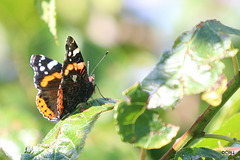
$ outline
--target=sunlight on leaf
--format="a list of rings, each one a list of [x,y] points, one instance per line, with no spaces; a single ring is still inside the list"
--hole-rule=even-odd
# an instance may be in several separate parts
[[[159,114],[150,110],[146,109],[146,106],[148,98],[148,93],[142,90],[139,83],[138,83],[123,93],[127,96],[129,101],[121,101],[116,104],[114,111],[115,111],[114,116],[117,130],[123,141],[133,144],[135,146],[144,148],[149,149],[160,148],[171,142],[172,138],[176,136],[180,128],[171,124],[165,124],[161,119]]]
[[[42,20],[44,20],[48,25],[49,29],[51,33],[54,37],[56,41],[56,43],[58,43],[57,40],[56,22],[56,15],[55,0],[35,0],[35,3],[37,8],[40,12]]]
[[[142,87],[150,93],[149,103],[147,108],[156,108],[160,107],[164,109],[167,109],[175,106],[178,101],[182,98],[184,94],[188,95],[195,94],[199,94],[215,84],[223,73],[224,65],[220,60],[226,57],[232,57],[236,55],[238,51],[237,49],[233,49],[231,40],[228,34],[240,35],[240,30],[234,29],[226,26],[215,20],[209,20],[211,21],[202,22],[191,31],[186,32],[177,38],[171,50],[163,53],[158,63],[153,70],[141,83]]]
[[[224,75],[223,75],[219,77],[219,79],[214,86],[212,86],[205,91],[202,95],[201,98],[205,101],[213,106],[218,106],[222,101],[222,95],[227,89],[227,82],[228,84],[227,77]]]
[[[3,150],[1,146],[0,151],[0,159],[6,160],[10,160],[12,157],[10,159],[10,156],[6,154],[4,150]]]
[[[78,157],[82,151],[84,146],[85,140],[87,135],[90,131],[99,115],[104,112],[112,108],[114,104],[111,102],[101,106],[93,106],[83,112],[69,117],[64,120],[58,122],[55,126],[46,136],[43,140],[41,144],[31,147],[27,147],[24,154],[22,155],[22,159],[33,159],[31,158],[40,159],[48,158],[51,159],[74,159]]]

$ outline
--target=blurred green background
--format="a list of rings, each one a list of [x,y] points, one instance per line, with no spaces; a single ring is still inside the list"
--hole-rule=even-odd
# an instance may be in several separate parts
[[[157,62],[162,51],[169,49],[173,44],[175,39],[183,32],[189,30],[201,21],[209,19],[216,19],[231,27],[240,28],[240,1],[234,0],[181,0],[177,1],[173,0],[164,1],[160,0],[85,0],[56,0],[57,33],[59,44],[56,44],[54,38],[49,31],[47,24],[43,22],[33,0],[0,0],[0,7],[0,127],[0,147],[14,159],[18,159],[24,151],[25,147],[38,144],[55,124],[43,118],[36,107],[35,102],[36,90],[33,83],[33,71],[29,64],[31,54],[43,54],[62,63],[65,55],[65,42],[68,35],[73,36],[78,44],[86,61],[90,61],[90,72],[107,50],[109,54],[94,73],[96,83],[104,96],[117,99],[122,98],[121,92],[135,83],[142,80],[151,70]],[[122,142],[115,130],[111,111],[107,113],[103,113],[88,136],[84,150],[79,159],[91,160],[96,159],[111,160],[125,159],[132,160],[139,159],[140,150]],[[199,96],[186,96],[174,112],[165,114],[165,121],[181,126],[181,133],[189,127],[200,113],[207,105],[199,100]],[[165,151],[165,149],[148,151],[148,159],[158,159]],[[225,72],[229,80],[233,75],[231,59],[224,60],[226,67]],[[239,40],[234,40],[234,47],[239,48]],[[93,98],[101,97],[97,90]]]

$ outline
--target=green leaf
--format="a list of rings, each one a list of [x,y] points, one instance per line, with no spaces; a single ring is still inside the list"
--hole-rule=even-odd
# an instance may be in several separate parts
[[[232,42],[229,36],[231,34],[240,35],[240,31],[226,26],[215,20],[210,21],[202,22],[191,31],[183,33],[175,42],[171,50],[163,53],[159,61],[154,69],[141,83],[142,87],[151,93],[149,100],[148,108],[154,108],[161,107],[165,109],[172,107],[182,98],[184,94],[190,95],[191,94],[197,94],[202,92],[214,85],[222,74],[225,65],[219,60],[226,57],[233,57],[239,51],[232,48]]]
[[[230,155],[228,158],[228,160],[239,160],[240,158],[240,151],[239,151],[234,155]]]
[[[174,159],[175,160],[181,160],[179,159],[184,160],[227,160],[227,157],[213,150],[206,148],[201,147],[199,148],[185,148],[178,152],[177,153]]]
[[[0,159],[5,160],[10,160],[13,158],[8,155],[6,153],[2,147],[4,146],[1,146],[0,151]]]
[[[215,117],[210,123],[207,127],[206,129],[207,133],[211,133],[216,130],[218,129],[229,120],[229,118],[233,116],[235,114],[239,112],[240,106],[240,98],[239,100],[240,94],[240,90],[238,90],[228,101]]]
[[[221,75],[219,78],[219,80],[214,84],[216,85],[212,86],[205,91],[202,95],[201,97],[202,99],[203,100],[207,102],[213,106],[217,106],[221,104],[222,100],[222,95],[227,89],[227,82],[228,84],[227,77],[225,75]]]
[[[148,98],[148,93],[142,90],[139,83],[138,83],[123,93],[127,96],[129,101],[121,101],[116,104],[114,111],[114,116],[118,133],[123,141],[133,144],[134,146],[141,147],[147,149],[161,148],[170,142],[177,134],[179,130],[179,127],[170,124],[166,124],[161,121],[159,114],[150,110],[146,109],[146,106]]]
[[[75,159],[79,156],[83,149],[85,141],[87,135],[90,131],[99,115],[103,112],[113,108],[113,104],[111,100],[105,100],[109,102],[104,105],[100,102],[100,104],[99,103],[101,100],[94,100],[88,103],[97,103],[101,106],[93,106],[83,112],[69,117],[64,120],[58,122],[55,126],[46,136],[43,140],[41,144],[31,147],[27,147],[24,153],[21,158],[24,159],[34,159],[32,158],[39,159]]]
[[[56,23],[56,15],[55,0],[35,0],[35,3],[36,7],[40,13],[42,20],[46,22],[44,23],[47,23],[50,31],[53,36],[54,36],[55,40],[57,40],[57,36]]]
[[[238,113],[229,118],[229,120],[224,123],[220,128],[212,133],[213,134],[223,135],[234,138],[238,138],[240,134],[240,126],[239,128],[240,120],[240,113]],[[203,138],[202,140],[198,142],[195,146],[198,147],[202,146],[206,146],[210,148],[215,148],[219,147],[219,141],[221,145],[222,146],[228,146],[229,144],[229,142],[227,141],[216,139]]]

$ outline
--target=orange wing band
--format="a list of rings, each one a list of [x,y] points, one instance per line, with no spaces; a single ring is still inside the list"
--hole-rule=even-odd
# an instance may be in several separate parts
[[[62,77],[62,75],[63,74],[56,72],[51,75],[45,76],[43,79],[40,84],[42,87],[46,87],[50,81],[51,81],[56,78],[59,79],[63,78]]]
[[[44,99],[39,97],[38,95],[36,100],[37,106],[39,110],[43,115],[45,117],[49,119],[50,120],[54,120],[56,117],[54,113],[52,113],[54,112],[50,110],[47,105]]]
[[[57,104],[58,108],[58,111],[61,115],[62,113],[64,108],[63,105],[63,92],[61,88],[60,87],[58,94],[58,106]]]
[[[68,64],[68,65],[65,70],[64,73],[65,77],[66,76],[70,73],[68,72],[74,69],[75,71],[80,70],[81,73],[85,66],[85,63],[83,62],[81,62],[79,63]]]

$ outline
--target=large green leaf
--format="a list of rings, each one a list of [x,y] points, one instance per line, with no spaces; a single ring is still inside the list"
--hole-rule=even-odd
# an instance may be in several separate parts
[[[135,146],[144,148],[149,149],[160,148],[167,144],[171,142],[172,138],[176,136],[179,130],[179,127],[170,124],[166,124],[161,121],[159,114],[150,110],[146,109],[146,106],[148,98],[148,93],[142,90],[139,83],[138,83],[123,93],[128,97],[128,101],[121,101],[117,103],[114,110],[115,110],[114,116],[116,124],[117,130],[123,141],[133,144]]]
[[[228,159],[227,156],[225,156],[213,150],[206,148],[185,148],[183,149],[177,153],[174,159],[175,160],[205,160],[203,159],[208,160],[226,160]]]
[[[228,101],[221,110],[220,110],[216,116],[210,123],[207,127],[206,130],[207,133],[211,133],[215,131],[225,124],[229,119],[229,117],[231,117],[235,114],[239,112],[240,106],[240,98],[239,100],[240,94],[240,90],[238,90]]]
[[[99,115],[103,112],[113,108],[113,101],[109,100],[105,100],[105,104],[103,105],[101,100],[94,100],[88,103],[91,104],[97,104],[103,106],[93,106],[81,113],[79,113],[69,117],[62,121],[59,121],[55,126],[46,136],[43,140],[41,144],[31,147],[27,147],[24,153],[21,158],[24,159],[75,159],[79,156],[83,149],[85,141],[87,135],[90,131]]]
[[[240,132],[240,126],[239,128],[240,120],[240,113],[238,113],[233,116],[229,118],[229,120],[224,123],[220,128],[212,133],[212,134],[223,135],[233,138],[239,138]],[[216,139],[203,138],[202,140],[198,142],[195,146],[198,147],[205,146],[211,148],[215,148],[219,147],[219,141],[222,147],[223,146],[228,146],[229,144],[229,142],[227,141]]]
[[[165,108],[174,107],[177,102],[182,98],[184,94],[197,94],[202,92],[215,85],[221,75],[223,74],[224,64],[219,60],[226,57],[232,57],[236,54],[238,50],[232,48],[232,42],[229,36],[231,34],[240,35],[240,31],[226,26],[215,20],[210,21],[202,22],[191,31],[183,33],[175,42],[171,50],[163,53],[159,61],[154,69],[142,82],[142,87],[151,93],[149,101],[148,108],[155,108],[159,107]]]
[[[239,160],[240,158],[240,151],[239,151],[234,155],[230,155],[228,158],[228,160]]]
[[[49,29],[51,33],[55,38],[56,40],[57,38],[56,21],[56,15],[55,0],[35,0],[35,3],[36,7],[40,13],[42,20],[44,20],[48,25]]]
[[[8,155],[6,153],[3,149],[2,147],[4,146],[1,146],[0,151],[0,159],[5,160],[11,160],[12,158]]]

